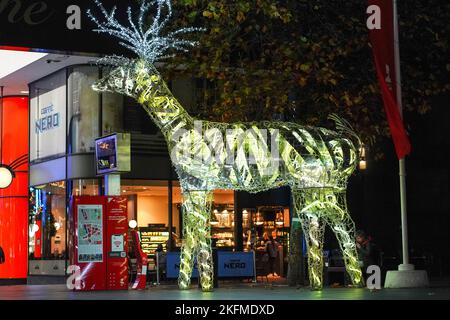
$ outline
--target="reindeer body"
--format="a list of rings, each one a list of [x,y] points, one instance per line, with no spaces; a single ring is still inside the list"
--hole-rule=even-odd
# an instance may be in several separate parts
[[[196,181],[187,188],[195,188],[203,190],[226,189],[241,190],[253,193],[268,190],[282,186],[289,186],[295,189],[318,188],[339,188],[343,178],[348,176],[353,171],[356,158],[352,142],[332,131],[326,129],[307,127],[292,123],[271,122],[230,124],[209,122],[200,122],[201,128],[191,128],[182,134],[178,142],[178,148],[171,155],[179,173]],[[183,148],[190,145],[196,146],[192,148]],[[260,134],[266,130],[266,135]],[[203,136],[197,134],[200,130]]]
[[[355,228],[346,208],[345,193],[348,178],[354,170],[357,162],[356,149],[351,140],[339,133],[323,128],[308,127],[293,123],[276,122],[242,123],[229,124],[204,121],[200,122],[190,116],[174,97],[152,64],[139,60],[130,64],[118,67],[94,85],[94,90],[121,93],[134,98],[143,106],[165,137],[170,155],[179,177],[183,195],[184,222],[184,241],[182,250],[179,283],[181,289],[189,288],[194,259],[196,255],[202,288],[206,291],[212,290],[213,272],[210,229],[211,199],[212,191],[216,189],[241,190],[254,193],[288,185],[292,191],[295,213],[301,220],[308,247],[309,275],[311,287],[318,290],[322,287],[323,249],[323,236],[325,223],[330,225],[340,243],[349,276],[355,285],[362,285],[362,276],[359,268],[353,232]],[[273,153],[274,147],[279,152]]]

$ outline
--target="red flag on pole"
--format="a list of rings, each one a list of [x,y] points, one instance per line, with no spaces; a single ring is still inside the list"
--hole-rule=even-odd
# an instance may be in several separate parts
[[[394,45],[394,28],[393,5],[392,0],[369,0],[369,5],[377,5],[381,10],[381,29],[374,29],[369,31],[371,45],[372,45],[375,66],[380,86],[385,110],[396,152],[399,159],[403,158],[411,152],[411,147],[409,139],[403,124],[403,120],[401,114],[400,107],[397,102],[397,94],[395,88],[397,82]]]

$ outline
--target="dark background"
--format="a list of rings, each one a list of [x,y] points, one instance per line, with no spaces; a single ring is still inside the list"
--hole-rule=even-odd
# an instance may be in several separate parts
[[[47,51],[61,51],[68,54],[81,53],[122,54],[126,55],[129,52],[118,44],[118,41],[112,41],[108,36],[99,34],[91,31],[97,26],[89,19],[86,13],[89,8],[99,21],[103,21],[103,15],[92,0],[77,0],[73,1],[67,0],[0,0],[0,46],[10,46],[43,49]],[[25,22],[24,14],[29,6],[37,3],[41,3],[48,8],[45,12],[35,15],[35,20],[40,20],[48,16],[50,17],[44,22],[36,25],[30,25]],[[65,12],[70,5],[78,5],[81,9],[81,30],[69,30],[66,26],[67,18],[70,16]],[[120,21],[127,21],[126,12],[126,8],[134,3],[130,1],[108,0],[103,2],[108,12],[115,4],[118,7],[116,15]],[[12,13],[14,22],[9,21]]]
[[[434,98],[432,109],[427,115],[405,115],[412,144],[412,154],[406,158],[407,174],[407,190],[409,241],[410,257],[419,266],[426,264],[424,260],[414,258],[426,256],[427,260],[427,268],[432,276],[450,276],[450,209],[449,205],[450,193],[449,186],[448,151],[450,147],[449,140],[449,123],[450,115],[449,111],[450,95]],[[371,235],[387,256],[401,257],[401,230],[398,164],[393,145],[389,139],[385,139],[382,146],[387,158],[379,161],[374,161],[368,153],[368,169],[363,172],[359,172],[351,178],[348,193],[349,208],[358,228],[364,229],[367,233]]]

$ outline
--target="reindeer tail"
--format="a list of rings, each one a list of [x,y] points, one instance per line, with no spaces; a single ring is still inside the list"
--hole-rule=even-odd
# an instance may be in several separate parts
[[[335,122],[336,130],[338,133],[348,137],[356,143],[355,147],[357,148],[357,154],[359,154],[359,151],[363,145],[361,140],[359,136],[349,122],[338,115],[336,114],[329,114],[328,119],[333,121]]]

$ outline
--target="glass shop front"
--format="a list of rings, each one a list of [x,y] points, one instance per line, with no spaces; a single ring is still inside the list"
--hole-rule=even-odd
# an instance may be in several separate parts
[[[118,95],[110,94],[97,94],[91,90],[91,84],[100,77],[101,72],[97,67],[81,65],[66,68],[30,84],[30,148],[29,245],[29,279],[38,276],[53,277],[65,275],[68,262],[68,224],[69,203],[72,196],[86,195],[95,196],[104,194],[104,183],[102,178],[95,176],[94,139],[115,132],[131,132],[131,172],[121,175],[121,195],[128,198],[128,221],[136,220],[142,248],[154,262],[155,251],[161,244],[164,251],[179,251],[183,240],[182,201],[181,188],[173,172],[164,140],[143,109],[133,101]],[[266,251],[265,246],[270,235],[280,244],[276,272],[282,276],[286,274],[290,211],[288,202],[278,201],[277,197],[262,197],[263,201],[253,198],[250,202],[247,197],[229,190],[215,190],[211,212],[211,231],[213,247],[220,251],[255,252],[257,274],[264,275],[267,264],[264,258]],[[191,105],[197,95],[195,86],[185,79],[169,83],[175,95],[186,105]]]

